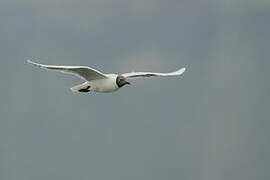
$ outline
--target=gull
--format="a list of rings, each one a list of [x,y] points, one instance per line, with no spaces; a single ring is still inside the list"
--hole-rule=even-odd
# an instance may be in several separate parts
[[[162,76],[179,76],[183,74],[185,72],[186,68],[182,68],[174,72],[168,73],[143,72],[135,72],[120,74],[105,74],[101,72],[90,67],[84,66],[61,66],[47,65],[36,63],[30,60],[27,60],[28,63],[41,68],[44,69],[62,72],[63,73],[76,75],[77,76],[85,81],[83,84],[78,85],[71,88],[72,91],[77,92],[87,93],[91,91],[103,93],[115,92],[116,91],[122,87],[126,85],[130,85],[132,84],[127,81],[129,79],[133,79],[149,77]]]

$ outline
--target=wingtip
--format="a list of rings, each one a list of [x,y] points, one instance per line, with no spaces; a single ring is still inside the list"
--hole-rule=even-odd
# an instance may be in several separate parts
[[[36,66],[42,68],[43,68],[43,65],[36,63],[28,59],[27,62],[28,63],[34,66]]]
[[[186,70],[186,68],[184,67],[180,69],[176,72],[180,75],[183,74]]]
[[[36,64],[34,62],[28,59],[29,60],[26,60],[27,63],[32,64]]]
[[[182,67],[182,71],[185,72],[186,70],[185,66],[183,69]]]

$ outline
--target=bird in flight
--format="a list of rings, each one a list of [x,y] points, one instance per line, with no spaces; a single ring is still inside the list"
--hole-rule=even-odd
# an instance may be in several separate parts
[[[148,77],[163,76],[178,76],[184,73],[186,69],[182,68],[174,72],[168,73],[141,72],[135,72],[120,74],[122,75],[116,74],[105,74],[99,71],[89,67],[85,66],[63,66],[45,65],[36,63],[31,61],[32,60],[27,60],[27,62],[33,65],[44,69],[62,72],[63,73],[72,74],[77,76],[86,81],[82,84],[72,87],[71,90],[75,92],[81,92],[86,93],[92,91],[103,93],[107,93],[116,91],[117,90],[126,85],[132,85],[126,80],[131,79]]]

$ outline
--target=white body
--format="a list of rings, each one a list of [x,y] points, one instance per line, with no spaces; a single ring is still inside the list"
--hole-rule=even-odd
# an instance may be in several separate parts
[[[101,92],[104,93],[113,92],[119,89],[119,88],[116,83],[116,79],[118,75],[116,74],[107,74],[108,78],[104,79],[92,80],[94,81],[87,82],[87,83],[90,87],[89,91],[90,90],[97,92]]]
[[[106,74],[102,73],[99,71],[89,67],[85,66],[58,66],[46,65],[35,63],[29,60],[27,62],[33,65],[41,68],[50,70],[59,71],[63,73],[73,74],[85,80],[86,82],[82,84],[75,86],[71,88],[72,91],[81,92],[88,92],[92,91],[105,93],[117,91],[120,87],[122,87],[126,84],[131,84],[128,82],[124,80],[129,79],[131,79],[147,77],[162,76],[178,76],[184,73],[185,69],[186,68],[182,68],[177,71],[169,73],[165,73],[143,72],[138,72],[126,73],[121,75],[113,74]]]

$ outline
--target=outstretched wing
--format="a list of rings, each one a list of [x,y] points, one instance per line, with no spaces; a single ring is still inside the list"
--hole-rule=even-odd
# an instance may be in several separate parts
[[[108,77],[104,74],[92,68],[85,66],[59,66],[45,65],[36,63],[29,60],[27,60],[27,62],[35,66],[45,69],[57,71],[64,73],[71,74],[73,74],[87,81],[91,81],[93,80],[106,78]]]
[[[182,68],[177,71],[169,73],[162,73],[146,72],[134,72],[122,74],[122,76],[128,79],[137,78],[149,77],[160,76],[178,76],[184,73],[186,69],[187,68]]]

